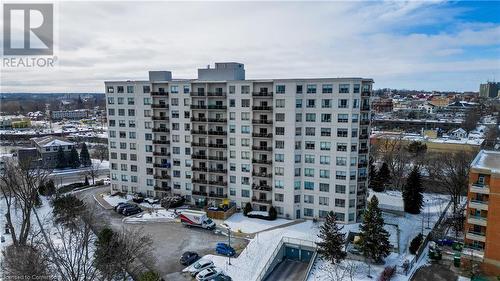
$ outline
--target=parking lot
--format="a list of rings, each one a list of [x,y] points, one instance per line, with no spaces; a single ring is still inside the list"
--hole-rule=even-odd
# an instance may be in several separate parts
[[[160,273],[165,280],[194,280],[190,277],[180,273],[184,267],[179,262],[180,256],[186,251],[195,251],[201,256],[208,254],[214,254],[215,246],[217,242],[227,242],[227,237],[207,230],[196,228],[188,228],[177,222],[147,223],[143,223],[125,224],[122,222],[123,216],[116,213],[112,210],[105,210],[97,204],[93,197],[94,195],[107,191],[109,187],[106,186],[80,192],[78,196],[88,204],[91,208],[95,209],[96,215],[101,219],[100,224],[101,227],[107,225],[117,231],[121,230],[123,226],[128,229],[141,228],[145,234],[150,235],[153,241],[154,253],[156,257],[157,261],[154,267],[156,271]],[[231,237],[231,245],[237,249],[246,247],[247,241],[243,239]]]

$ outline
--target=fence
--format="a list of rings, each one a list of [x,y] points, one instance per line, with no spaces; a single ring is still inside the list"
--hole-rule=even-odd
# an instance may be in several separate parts
[[[207,208],[205,208],[205,210],[207,214],[208,217],[214,219],[225,220],[236,212],[236,205],[233,205],[232,207],[225,211],[220,210],[222,211],[211,210]]]

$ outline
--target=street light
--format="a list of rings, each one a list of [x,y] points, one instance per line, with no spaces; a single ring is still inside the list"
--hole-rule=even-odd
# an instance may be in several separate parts
[[[221,224],[221,226],[222,226],[228,230],[228,243],[230,249],[231,245],[231,243],[230,245],[231,239],[231,228],[225,223]],[[231,265],[231,256],[229,255],[228,254],[229,262],[228,264]]]

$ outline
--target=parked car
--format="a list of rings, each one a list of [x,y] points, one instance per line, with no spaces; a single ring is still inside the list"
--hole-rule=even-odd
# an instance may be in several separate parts
[[[161,206],[164,208],[177,208],[182,206],[185,202],[185,198],[181,196],[171,196],[163,198],[162,198],[161,202]]]
[[[128,216],[142,212],[142,209],[135,205],[131,205],[133,206],[126,207],[123,209],[121,213],[126,216]]]
[[[136,193],[133,198],[133,200],[132,198],[133,202],[140,204],[141,203],[144,201],[144,196],[142,194],[138,193]]]
[[[195,276],[201,271],[208,268],[214,267],[214,265],[212,261],[207,259],[200,259],[193,264],[191,266],[188,270],[192,276]]]
[[[224,243],[217,243],[216,248],[216,253],[227,256],[234,256],[235,254],[235,250],[230,246]]]
[[[201,271],[196,275],[196,280],[201,281],[207,281],[221,274],[222,274],[222,269],[215,267],[210,267],[212,268],[208,268]]]
[[[190,265],[199,259],[200,259],[200,257],[196,252],[192,252],[188,251],[184,253],[183,253],[180,259],[180,263],[185,266]]]
[[[208,280],[212,281],[232,281],[232,278],[230,276],[222,274],[220,274],[211,279]]]
[[[105,185],[109,185],[111,182],[112,181],[108,178],[107,178],[103,180],[103,184]]]
[[[119,203],[121,204],[117,205],[116,210],[118,213],[122,213],[122,212],[124,208],[135,206],[133,204],[127,203]]]

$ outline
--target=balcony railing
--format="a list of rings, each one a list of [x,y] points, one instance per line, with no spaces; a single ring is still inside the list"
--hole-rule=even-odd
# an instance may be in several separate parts
[[[268,138],[272,138],[273,136],[273,134],[271,133],[252,133],[252,137]]]
[[[258,159],[253,158],[252,161],[252,163],[263,164],[271,165],[272,164],[272,160]]]
[[[196,190],[193,190],[192,193],[192,195],[205,196],[209,195],[205,192],[200,191]]]
[[[274,108],[271,106],[252,106],[252,110],[259,111],[270,111]]]
[[[152,131],[155,132],[166,132],[166,133],[170,132],[170,129],[166,128],[153,128]]]
[[[227,148],[227,144],[220,144],[214,143],[210,143],[209,142],[208,147],[213,148]]]
[[[212,168],[208,169],[208,172],[211,173],[227,174],[227,170],[225,169],[210,169]]]
[[[212,193],[209,193],[208,197],[219,198],[227,198],[227,194],[214,193],[210,192]]]
[[[369,125],[370,124],[370,120],[360,120],[360,125]]]
[[[481,183],[473,183],[470,188],[470,192],[484,194],[489,194],[490,192],[489,186]]]
[[[208,132],[209,135],[227,135],[227,132],[224,131],[210,130]]]
[[[254,92],[253,91],[252,96],[261,97],[271,97],[273,96],[273,92]]]
[[[370,106],[364,105],[362,106],[361,107],[361,111],[369,111],[370,110]]]
[[[362,91],[361,94],[362,97],[369,97],[371,95],[370,91]]]
[[[192,117],[189,119],[193,122],[207,122],[207,118],[200,118]]]
[[[154,108],[168,109],[169,107],[169,105],[167,104],[152,104],[151,107]]]
[[[149,94],[151,94],[151,96],[167,96],[168,94],[168,92],[161,92],[153,91]]]
[[[359,152],[357,153],[364,154],[368,153],[368,148],[361,148],[357,151]]]
[[[252,146],[253,151],[254,150],[261,151],[271,151],[269,152],[273,151],[273,148],[272,147],[260,146]]]
[[[487,224],[487,219],[485,217],[479,216],[469,215],[468,222],[470,224],[478,225],[482,226],[486,226]]]
[[[360,168],[365,167],[367,167],[368,163],[367,161],[359,161],[358,164],[359,169]]]
[[[252,172],[252,176],[257,177],[272,178],[272,173],[265,173],[255,172],[256,171]]]
[[[227,106],[223,105],[208,105],[207,109],[208,108],[209,109],[222,110],[226,110],[227,108]]]
[[[169,120],[169,117],[167,116],[152,116],[152,120]]]
[[[167,186],[154,186],[154,190],[159,191],[170,191],[171,189],[171,187]]]
[[[193,109],[207,109],[207,105],[191,105],[190,108]]]
[[[153,167],[157,168],[166,169],[170,168],[170,164],[163,164],[159,163],[155,163],[154,162]]]
[[[227,161],[227,157],[211,156],[208,157],[209,160],[218,161]]]
[[[368,139],[368,135],[366,134],[361,134],[360,136],[359,134],[359,139]]]
[[[270,191],[272,190],[272,186],[263,184],[262,185],[260,184],[252,184],[252,189],[257,190],[266,191]]]
[[[206,135],[207,133],[207,131],[205,130],[191,130],[191,134],[199,134]]]
[[[171,179],[171,176],[169,175],[154,175],[154,178],[157,179],[162,180],[166,180]]]
[[[226,97],[226,93],[224,92],[208,92],[207,95],[209,97]]]
[[[171,142],[167,140],[153,140],[152,143],[155,144],[168,144]]]
[[[272,200],[269,200],[265,198],[262,198],[252,197],[252,201],[255,202],[267,204],[272,204]]]
[[[168,157],[172,154],[169,153],[155,152],[154,152],[153,151],[153,155],[159,157]]]
[[[225,118],[208,118],[208,122],[217,123],[227,123],[227,119]]]
[[[273,124],[273,120],[263,119],[252,119],[252,123],[255,124],[271,124],[271,125]]]
[[[191,158],[196,159],[208,159],[208,156],[206,155],[193,154],[192,153]]]

